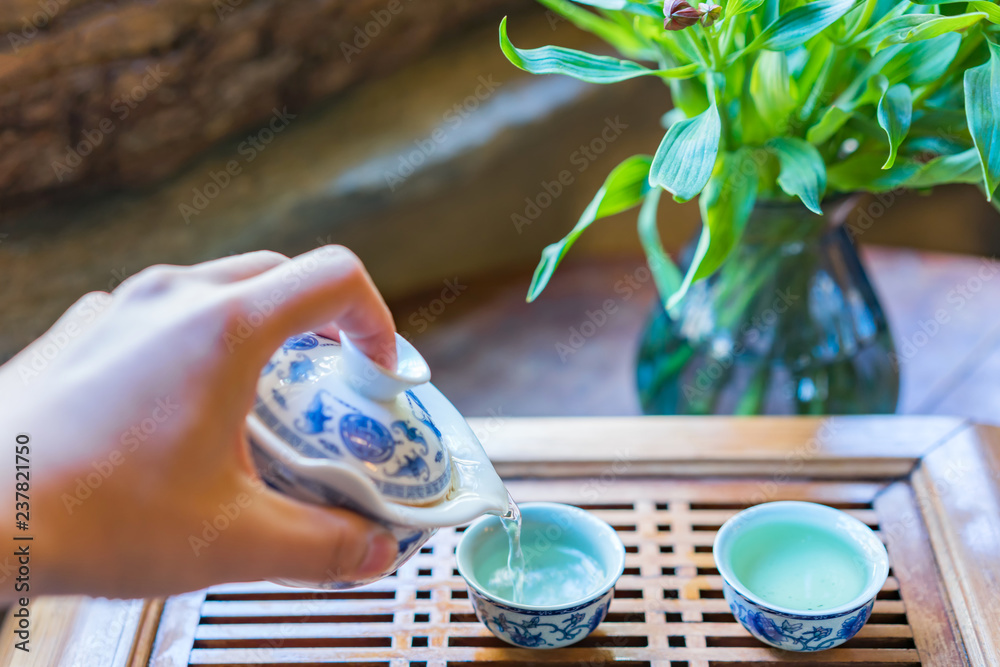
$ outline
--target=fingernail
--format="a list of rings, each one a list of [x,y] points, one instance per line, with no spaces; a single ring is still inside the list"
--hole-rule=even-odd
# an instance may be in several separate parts
[[[364,559],[358,570],[358,577],[365,578],[387,573],[396,558],[398,546],[395,538],[386,531],[377,531],[370,535],[368,543],[368,550]]]

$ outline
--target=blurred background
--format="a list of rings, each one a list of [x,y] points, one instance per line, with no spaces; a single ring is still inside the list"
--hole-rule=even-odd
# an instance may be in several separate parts
[[[395,312],[397,327],[425,353],[440,388],[468,416],[638,413],[633,365],[640,332],[655,299],[635,232],[635,210],[600,222],[589,230],[536,304],[523,303],[526,289],[542,248],[567,233],[611,169],[629,154],[654,152],[663,132],[659,119],[670,106],[668,90],[657,80],[641,79],[602,88],[566,78],[531,76],[510,66],[497,45],[497,25],[506,14],[513,43],[527,47],[551,44],[601,51],[600,43],[526,0],[318,0],[284,3],[273,0],[52,0],[5,0],[0,12],[0,210],[0,361],[5,361],[50,326],[66,307],[88,290],[111,290],[126,277],[156,263],[188,264],[263,247],[294,255],[326,243],[346,244],[361,256]],[[917,350],[904,360],[900,412],[959,414],[994,423],[1000,414],[1000,280],[973,279],[1000,248],[1000,217],[972,186],[893,196],[873,222],[854,228],[898,342]],[[698,205],[663,203],[660,230],[668,250],[676,254],[698,229]],[[573,336],[610,298],[616,307],[578,347]],[[928,335],[928,321],[944,308],[950,321]],[[968,295],[959,308],[953,295],[964,285]]]

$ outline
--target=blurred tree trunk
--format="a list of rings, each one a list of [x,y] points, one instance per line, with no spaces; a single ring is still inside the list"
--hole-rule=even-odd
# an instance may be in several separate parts
[[[237,132],[262,130],[283,108],[296,115],[308,104],[342,90],[357,80],[398,67],[429,47],[438,37],[479,17],[494,16],[503,8],[525,0],[162,0],[156,3],[137,0],[3,0],[0,4],[0,184],[0,205],[21,202],[58,191],[96,184],[107,187],[149,184],[166,176],[219,139]]]

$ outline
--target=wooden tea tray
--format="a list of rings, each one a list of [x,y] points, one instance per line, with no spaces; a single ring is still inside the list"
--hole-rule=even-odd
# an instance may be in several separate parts
[[[206,665],[352,665],[398,667],[445,667],[618,664],[633,667],[733,667],[757,664],[1000,666],[1000,430],[949,418],[921,417],[745,418],[647,418],[472,420],[517,501],[552,500],[582,505],[615,526],[627,548],[626,567],[607,619],[593,635],[575,646],[546,652],[512,648],[494,638],[475,619],[452,554],[462,528],[443,530],[393,576],[356,591],[319,592],[261,583],[229,584],[163,600],[115,601],[74,598],[42,598],[33,603],[35,651],[14,664],[128,667]],[[753,503],[798,498],[840,507],[876,529],[888,547],[892,569],[867,626],[845,646],[813,655],[770,650],[749,636],[728,611],[710,552],[716,529],[733,513]],[[12,654],[9,624],[0,635],[4,665]]]

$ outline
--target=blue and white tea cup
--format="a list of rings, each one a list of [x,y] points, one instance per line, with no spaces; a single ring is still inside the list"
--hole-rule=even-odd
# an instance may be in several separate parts
[[[612,527],[588,512],[573,506],[546,502],[521,504],[522,527],[521,544],[529,565],[533,555],[556,544],[567,546],[583,553],[596,563],[600,574],[585,595],[558,605],[535,605],[502,598],[488,591],[480,577],[485,575],[476,568],[488,554],[508,553],[508,536],[498,516],[485,516],[476,521],[464,532],[456,552],[458,571],[466,581],[476,616],[496,637],[515,646],[527,648],[559,648],[578,642],[588,636],[605,618],[614,595],[614,587],[624,570],[625,552],[622,542]]]
[[[841,645],[859,632],[871,615],[876,596],[886,581],[889,569],[888,556],[884,545],[869,527],[842,511],[815,503],[792,501],[778,501],[754,506],[735,515],[722,526],[715,539],[713,553],[717,568],[722,576],[724,596],[734,616],[754,637],[775,648],[791,651],[821,651]],[[853,597],[836,605],[819,609],[794,608],[774,604],[751,590],[738,574],[741,559],[774,559],[781,549],[789,547],[780,539],[768,543],[755,542],[754,553],[741,546],[741,538],[750,531],[779,525],[821,529],[840,545],[848,548],[861,579],[861,588]]]

